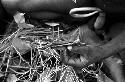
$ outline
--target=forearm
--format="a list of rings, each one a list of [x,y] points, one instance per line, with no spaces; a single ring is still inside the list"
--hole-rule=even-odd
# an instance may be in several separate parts
[[[104,58],[107,57],[108,57],[114,54],[115,53],[116,53],[124,49],[125,47],[125,31],[122,32],[122,33],[117,36],[109,42],[102,46],[102,47],[104,50],[106,54],[105,53]]]

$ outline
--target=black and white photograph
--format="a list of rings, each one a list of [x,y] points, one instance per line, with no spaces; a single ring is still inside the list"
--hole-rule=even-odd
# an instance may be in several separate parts
[[[0,82],[125,82],[125,0],[0,0]]]

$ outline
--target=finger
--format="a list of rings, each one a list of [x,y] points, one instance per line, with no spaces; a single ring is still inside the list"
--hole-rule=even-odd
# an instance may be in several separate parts
[[[105,22],[105,13],[100,13],[96,20],[96,21],[94,25],[95,29],[99,29],[102,28]]]

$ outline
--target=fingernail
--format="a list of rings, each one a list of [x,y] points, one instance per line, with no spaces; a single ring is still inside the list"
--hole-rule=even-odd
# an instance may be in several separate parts
[[[71,51],[72,50],[72,46],[68,46],[67,49]]]

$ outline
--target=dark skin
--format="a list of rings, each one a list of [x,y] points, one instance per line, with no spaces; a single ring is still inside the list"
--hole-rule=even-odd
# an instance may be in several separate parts
[[[63,56],[65,60],[64,62],[70,65],[78,66],[79,67],[83,67],[88,66],[88,65],[93,63],[104,59],[109,57],[122,50],[125,48],[125,40],[124,35],[125,37],[125,31],[124,31],[116,37],[112,39],[112,40],[108,42],[104,45],[98,46],[91,45],[89,46],[73,47],[72,51],[76,53],[78,53],[87,60],[84,61],[84,60],[80,62],[79,63],[75,61],[75,57],[74,59],[72,59],[68,57]],[[74,62],[69,62],[72,61]]]
[[[97,55],[94,60],[96,60],[100,62],[103,60],[103,68],[101,69],[106,75],[107,76],[115,82],[124,82],[123,62],[119,56],[118,54],[114,53],[113,52],[112,57],[105,58],[101,60],[97,60],[97,57],[101,57],[100,58],[104,55],[105,55],[105,52],[99,54],[101,56],[98,56],[98,53],[100,52],[96,51],[95,50],[93,54],[92,51],[93,50],[96,48],[94,47],[93,46],[91,51],[89,50],[91,46],[99,45],[102,43],[100,43],[101,41],[97,35],[90,29],[88,24],[86,25],[80,26],[80,28],[83,28],[79,30],[84,33],[82,33],[82,38],[81,42],[83,42],[89,45],[92,45],[89,47],[90,46],[86,47],[81,47],[81,49],[78,47],[74,47],[78,49],[76,50],[75,51],[73,47],[72,53],[73,52],[82,54],[80,56],[80,57],[75,54],[71,57],[71,55],[69,54],[65,54],[65,55],[61,57],[63,62],[66,64],[70,65],[74,67],[75,71],[79,73],[81,69],[82,68],[84,67],[89,65],[89,64],[87,65],[87,63],[85,59],[86,58],[88,58],[88,59],[93,57],[94,58],[93,56]],[[118,34],[119,33],[115,33],[117,35],[114,35],[110,34],[110,38],[111,36],[112,38],[117,36]],[[119,27],[120,25],[119,24],[114,26],[117,27],[117,26]],[[83,59],[82,61],[81,57],[85,58]],[[112,31],[114,32],[114,30]],[[98,48],[96,49],[98,50]],[[92,63],[94,63],[93,61]],[[117,30],[118,32],[118,29]],[[64,60],[65,59],[67,60]]]
[[[88,58],[90,57],[91,58],[94,56],[92,55],[96,56],[94,54],[99,55],[95,53],[98,53],[98,51],[94,51],[96,52],[92,54],[90,50],[89,51],[89,46],[88,47],[82,46],[81,49],[77,46],[78,47],[74,47],[78,49],[76,50],[75,51],[73,47],[72,53],[73,52],[82,54],[80,56],[80,58],[78,54],[73,54],[72,56],[68,53],[67,55],[65,52],[64,56],[62,55],[61,54],[62,58],[61,56],[63,62],[66,64],[70,65],[74,67],[75,71],[79,73],[81,69],[82,68],[86,66],[89,66],[84,64],[88,62],[85,61],[85,58]],[[104,65],[103,65],[104,67],[103,72],[114,81],[117,82],[122,82],[122,81],[124,82],[124,78],[123,71],[124,70],[122,65],[123,63],[119,56],[119,54],[118,56],[115,52],[113,55],[113,57],[106,58],[106,60],[104,57],[103,61]],[[101,39],[96,35],[94,31],[91,30],[89,24],[84,24],[86,25],[82,25],[78,28],[82,28],[79,30],[83,33],[79,33],[81,34],[80,37],[80,41],[89,45],[92,46],[98,45],[102,45],[101,43]],[[104,53],[100,53],[100,57],[103,56]],[[116,34],[114,37],[117,37],[115,36],[119,34],[118,33],[114,33]],[[110,35],[112,35],[112,36],[109,36],[113,38],[113,36],[111,33]],[[103,60],[96,60],[101,62]],[[84,58],[82,61],[81,57],[83,57]],[[119,25],[115,25],[115,27],[117,26],[121,26]],[[111,76],[108,75],[111,74]],[[95,48],[94,46],[93,49]],[[118,29],[117,30],[118,32]],[[64,60],[65,59],[67,60]],[[108,69],[105,69],[106,68]]]
[[[1,0],[2,3],[7,12],[8,12],[13,15],[14,15],[16,11],[23,12],[28,14],[33,18],[39,19],[37,18],[43,19],[47,19],[63,18],[67,18],[71,20],[73,20],[73,16],[72,18],[69,14],[70,9],[77,7],[90,6],[91,6],[91,3],[94,2],[93,6],[94,5],[100,8],[110,16],[116,16],[116,14],[124,15],[125,11],[125,1],[123,0],[94,0],[96,1],[88,0],[77,0],[77,4],[76,4],[71,0],[36,0],[38,1],[30,0]],[[73,47],[72,51],[80,54],[80,56],[84,58],[82,61],[82,63],[80,59],[76,59],[79,61],[77,62],[75,58],[71,58],[67,56],[62,56],[63,60],[62,62],[67,63],[65,64],[72,65],[78,67],[83,67],[87,66],[92,63],[99,61],[113,55],[118,52],[125,48],[125,40],[124,38],[125,34],[125,30],[124,32],[120,34],[116,37],[111,40],[111,41],[106,43],[105,45],[97,46],[91,45],[89,46]],[[85,20],[87,19],[83,19],[81,20]],[[1,17],[3,16],[1,15],[0,15]]]
[[[63,58],[67,60],[63,61],[64,62],[69,65],[74,65],[80,67],[84,67],[89,65],[90,64],[106,58],[113,55],[113,54],[118,52],[124,49],[125,47],[125,40],[124,35],[125,37],[125,31],[124,31],[116,37],[111,40],[111,41],[106,43],[105,45],[99,46],[92,46],[94,45],[89,46],[73,47],[72,51],[76,53],[82,54],[80,55],[87,59],[88,60],[87,62],[85,61],[79,63],[74,61],[76,59],[72,59],[68,57],[65,57]],[[109,0],[111,1],[107,0],[95,0],[97,6],[106,12],[107,14],[115,17],[115,16],[119,17],[119,15],[122,16],[124,16],[125,6],[125,1],[123,0]],[[85,53],[88,55],[83,54]]]

